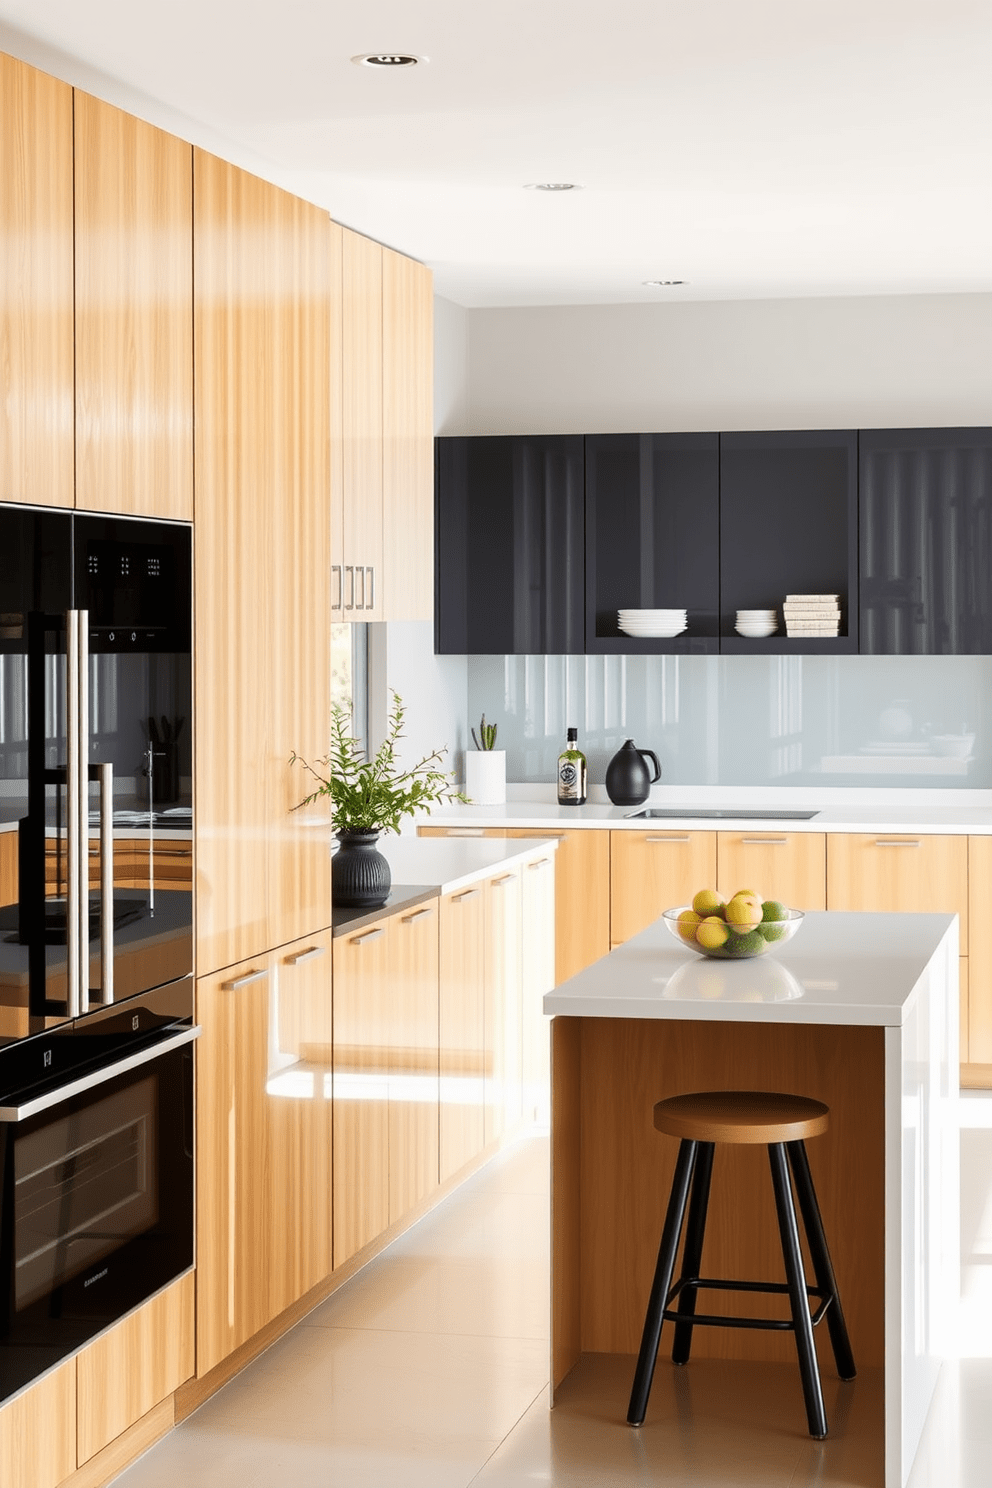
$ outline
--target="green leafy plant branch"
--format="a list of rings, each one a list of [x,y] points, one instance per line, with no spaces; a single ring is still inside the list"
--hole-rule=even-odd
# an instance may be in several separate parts
[[[350,735],[348,710],[337,705],[332,709],[329,753],[312,764],[294,751],[289,764],[299,764],[318,784],[294,809],[305,807],[320,799],[330,798],[335,831],[382,831],[399,833],[402,816],[412,816],[426,807],[449,801],[465,802],[467,798],[453,787],[451,773],[438,768],[447,752],[446,746],[429,753],[408,769],[401,771],[396,758],[396,745],[403,736],[404,705],[394,689],[386,737],[371,762],[363,758],[360,741]]]

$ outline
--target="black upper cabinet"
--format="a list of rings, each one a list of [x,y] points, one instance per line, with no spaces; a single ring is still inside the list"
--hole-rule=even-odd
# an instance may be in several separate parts
[[[581,654],[584,649],[584,571],[583,438],[579,436],[447,437],[436,443],[436,536],[437,554],[436,651],[441,654]]]
[[[861,587],[862,651],[878,654],[992,654],[992,429],[864,431],[861,437]]]
[[[858,652],[858,498],[857,433],[853,431],[798,431],[724,434],[720,436],[720,562],[721,650],[725,653],[845,654]],[[787,638],[781,608],[787,594],[839,594],[841,611],[840,635],[836,638]],[[779,614],[779,631],[772,637],[760,640],[742,638],[735,633],[736,611],[742,608],[776,608]]]
[[[715,653],[719,646],[719,450],[717,434],[623,434],[586,436],[586,651],[592,653]],[[625,608],[684,608],[688,611],[688,629],[679,637],[644,640],[627,637],[618,630],[618,610]]]

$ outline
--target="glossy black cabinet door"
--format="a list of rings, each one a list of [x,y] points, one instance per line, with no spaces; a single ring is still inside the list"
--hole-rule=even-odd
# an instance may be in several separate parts
[[[582,654],[584,647],[583,600],[584,565],[583,436],[442,437],[436,441],[436,582],[435,641],[438,654]]]
[[[717,651],[719,631],[719,487],[718,436],[714,434],[622,434],[586,436],[586,650],[591,653],[704,653]],[[644,640],[623,635],[618,628],[618,611],[623,608],[686,608],[688,627],[679,637]]]
[[[724,653],[849,654],[859,650],[858,601],[858,501],[857,432],[828,430],[720,434],[720,497],[721,649]],[[787,594],[839,594],[842,612],[838,638],[787,638],[781,608]],[[776,608],[780,630],[770,638],[757,640],[737,636],[735,629],[737,609]]]
[[[992,654],[992,429],[940,429],[926,430],[863,431],[860,446],[862,651],[878,654]]]

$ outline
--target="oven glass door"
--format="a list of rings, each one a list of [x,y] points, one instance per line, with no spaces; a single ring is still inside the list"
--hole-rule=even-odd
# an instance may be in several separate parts
[[[3,1268],[3,1310],[0,1316],[0,1402],[77,1349],[193,1264],[193,1178],[192,1045],[187,1043],[123,1073],[104,1072],[90,1088],[21,1121],[5,1121],[0,1128],[2,1175],[2,1218],[0,1222],[0,1262]]]

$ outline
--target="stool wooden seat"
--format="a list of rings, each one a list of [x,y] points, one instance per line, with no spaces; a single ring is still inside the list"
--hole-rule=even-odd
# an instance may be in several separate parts
[[[844,1381],[855,1378],[855,1365],[805,1149],[805,1140],[828,1129],[829,1107],[811,1098],[782,1093],[725,1091],[677,1095],[654,1105],[654,1126],[681,1141],[642,1338],[627,1418],[632,1426],[644,1421],[664,1320],[675,1322],[672,1362],[688,1363],[694,1326],[723,1326],[794,1331],[810,1436],[826,1437],[827,1427],[812,1329],[826,1317],[838,1373]],[[734,1145],[767,1145],[787,1282],[709,1280],[699,1277],[715,1143]],[[697,1292],[704,1289],[789,1294],[790,1320],[697,1314]],[[793,1193],[794,1183],[817,1285],[806,1285]],[[672,1278],[687,1208],[688,1216],[680,1276],[673,1286]],[[810,1298],[820,1303],[811,1315]]]

